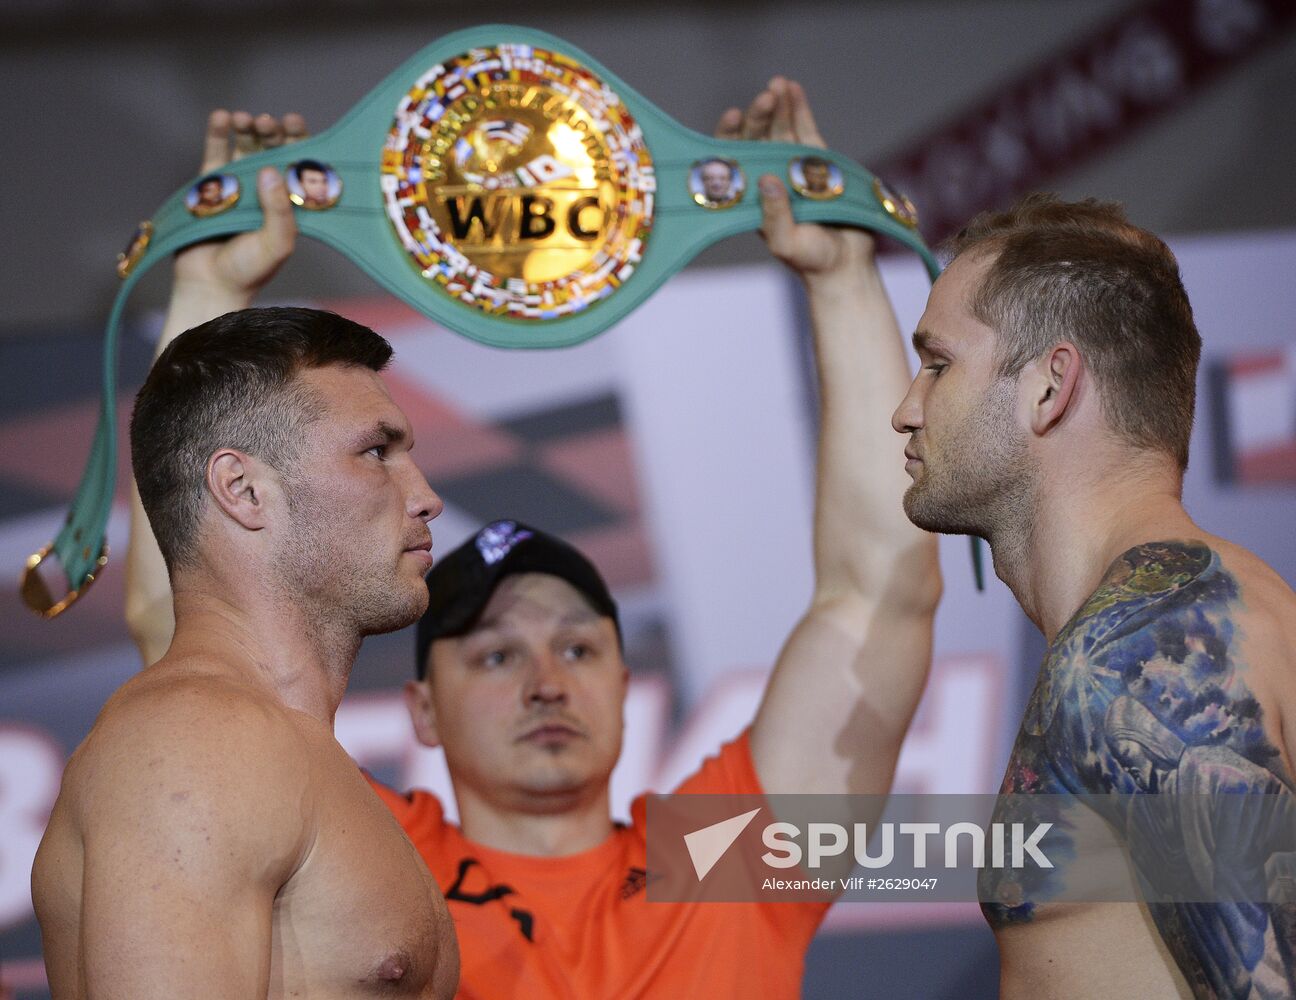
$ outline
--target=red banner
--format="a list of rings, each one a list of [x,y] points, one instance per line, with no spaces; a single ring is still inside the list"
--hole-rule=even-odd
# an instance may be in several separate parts
[[[1095,157],[1159,117],[1179,107],[1216,78],[1255,55],[1296,23],[1296,0],[1159,0],[1136,5],[1093,33],[953,116],[947,124],[876,164],[876,174],[908,194],[918,206],[922,231],[929,241],[937,241],[956,231],[979,210],[1007,206],[1014,198]]]

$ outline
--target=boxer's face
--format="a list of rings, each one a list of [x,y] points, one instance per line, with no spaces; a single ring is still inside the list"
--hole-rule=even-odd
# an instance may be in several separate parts
[[[218,180],[211,180],[200,185],[198,201],[204,205],[218,205],[222,201],[223,189],[222,183]]]
[[[432,644],[426,689],[437,741],[445,748],[448,766],[460,796],[467,790],[505,810],[561,812],[604,793],[621,749],[624,703],[628,680],[613,620],[596,613],[579,591],[560,578],[537,572],[504,577],[485,607],[476,628],[464,636],[438,640]]]
[[[712,161],[703,165],[700,170],[704,196],[711,201],[726,201],[731,197],[732,179],[732,171],[727,164],[717,161]]]
[[[303,371],[297,379],[323,409],[318,418],[304,427],[296,462],[281,477],[286,503],[273,527],[274,561],[271,568],[303,601],[354,623],[360,634],[375,634],[403,627],[418,619],[428,602],[424,575],[431,565],[429,521],[444,507],[411,457],[412,429],[377,373],[359,366],[332,365]]]
[[[935,284],[914,337],[921,368],[892,418],[893,428],[910,437],[905,449],[906,469],[913,481],[904,498],[905,512],[916,525],[930,531],[988,536],[1021,505],[1030,504],[1032,477],[1024,425],[1019,419],[1018,379],[995,374],[995,332],[973,316],[968,303],[991,259],[965,256],[957,258]]]
[[[329,185],[327,175],[321,171],[310,169],[304,169],[299,172],[298,179],[305,199],[316,204],[321,204],[327,202],[329,198]]]
[[[827,164],[809,163],[803,166],[803,173],[807,189],[815,193],[823,193],[829,191],[829,170]]]

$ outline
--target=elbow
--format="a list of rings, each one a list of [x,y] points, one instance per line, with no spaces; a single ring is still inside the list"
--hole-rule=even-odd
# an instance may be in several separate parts
[[[127,597],[125,615],[128,631],[146,667],[159,660],[169,646],[174,629],[173,612],[170,606],[159,600]]]
[[[125,603],[125,618],[128,631],[132,639],[138,645],[141,639],[147,637],[152,630],[151,619],[154,614],[152,607],[156,602],[146,601],[128,593]]]
[[[913,589],[909,597],[909,603],[915,611],[934,615],[943,595],[944,583],[939,561],[937,538],[933,535],[928,535],[919,545],[920,550],[915,560]]]
[[[850,561],[824,567],[822,561],[816,585],[815,604],[831,604],[846,598],[887,607],[888,613],[909,616],[933,616],[943,595],[943,580],[940,568],[936,536],[925,532],[907,533],[902,539],[881,541],[874,540],[866,546],[861,546]]]
[[[894,549],[888,553],[883,599],[896,613],[911,616],[934,616],[943,595],[944,585],[940,565],[936,536],[924,532],[904,545]]]

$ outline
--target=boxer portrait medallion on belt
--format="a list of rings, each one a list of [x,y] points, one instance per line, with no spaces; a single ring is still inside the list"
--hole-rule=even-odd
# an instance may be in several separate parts
[[[397,236],[422,276],[468,307],[524,321],[542,321],[574,314],[611,295],[632,276],[652,227],[656,183],[652,160],[641,131],[618,96],[588,69],[562,54],[527,45],[501,44],[472,50],[438,64],[420,77],[400,102],[382,156],[382,186],[387,212]]]

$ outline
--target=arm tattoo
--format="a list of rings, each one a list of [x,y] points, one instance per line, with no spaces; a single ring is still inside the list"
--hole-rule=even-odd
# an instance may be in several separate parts
[[[1279,753],[1263,729],[1259,704],[1245,683],[1246,665],[1239,660],[1240,586],[1209,547],[1194,542],[1162,542],[1138,546],[1123,555],[1049,648],[1010,760],[1001,793],[1081,793],[1126,841],[1141,885],[1150,897],[1174,896],[1161,882],[1165,872],[1250,902],[1148,902],[1149,910],[1164,941],[1197,996],[1239,998],[1296,994],[1296,906],[1265,903],[1265,885],[1294,857],[1265,836],[1264,829],[1296,830],[1296,795]],[[985,871],[982,877],[983,908],[995,929],[1031,919],[1038,904],[1057,894],[1066,876],[1064,864],[1049,872]],[[1258,795],[1265,821],[1243,829],[1232,793]],[[1150,794],[1179,795],[1172,807],[1147,809]],[[1244,854],[1213,849],[1222,836],[1245,847]]]

